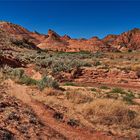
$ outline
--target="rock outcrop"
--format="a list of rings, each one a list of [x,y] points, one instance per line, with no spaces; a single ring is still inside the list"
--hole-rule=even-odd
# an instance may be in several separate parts
[[[140,29],[135,28],[127,32],[125,32],[118,36],[112,43],[112,45],[121,51],[130,50],[140,50]]]

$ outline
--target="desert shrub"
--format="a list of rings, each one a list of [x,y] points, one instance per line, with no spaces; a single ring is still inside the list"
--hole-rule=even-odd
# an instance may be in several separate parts
[[[65,57],[68,58],[66,57],[71,58],[83,59],[95,57],[94,54],[94,53],[89,52],[85,51],[82,51],[78,52],[59,52],[55,55],[57,55],[57,57],[62,57],[63,58]]]
[[[57,81],[51,77],[47,76],[44,77],[40,80],[36,80],[30,77],[25,74],[24,75],[24,71],[23,69],[19,69],[19,68],[14,69],[6,65],[5,66],[5,67],[0,69],[0,81],[3,81],[4,79],[11,78],[17,82],[18,83],[28,85],[36,85],[38,86],[40,90],[42,90],[46,87],[49,87],[57,89],[59,88],[59,85]]]
[[[118,88],[120,89],[116,88],[113,88],[115,89],[111,89],[113,90],[105,93],[107,95],[104,97],[116,99],[120,99],[124,101],[129,104],[133,104],[133,100],[135,97],[133,92],[131,91],[123,91],[125,90]]]
[[[128,92],[128,94],[127,92],[123,98],[123,100],[127,102],[128,104],[132,104],[133,103],[134,95],[132,92]]]
[[[4,67],[2,69],[3,73],[8,74],[14,69],[7,65],[4,65]]]
[[[126,92],[121,88],[113,88],[111,92],[112,93],[116,93],[125,94]]]
[[[53,74],[54,73],[62,71],[67,71],[65,72],[70,71],[71,67],[63,62],[58,62],[60,63],[55,63],[52,67]]]
[[[9,65],[4,65],[4,66],[0,68],[0,75],[1,81],[5,80],[6,79],[11,78],[11,74],[13,70],[14,69],[8,66]]]
[[[22,69],[13,69],[11,73],[12,77],[13,77],[13,76],[18,78],[22,78],[23,74],[24,74],[24,70]]]
[[[136,117],[136,112],[133,111],[129,109],[129,107],[121,101],[119,101],[111,99],[97,99],[99,100],[95,100],[95,101],[88,104],[85,104],[82,110],[83,114],[84,114],[85,118],[94,124],[97,123],[105,125],[126,125],[130,126]]]
[[[24,75],[19,79],[18,83],[22,84],[31,85],[36,85],[37,83],[37,81],[33,79],[26,75]]]
[[[16,82],[21,84],[30,85],[37,85],[40,90],[42,90],[46,87],[49,87],[57,89],[59,88],[59,85],[56,80],[55,81],[52,77],[46,76],[41,79],[42,80],[37,80],[33,79],[25,74],[23,73],[25,72],[20,69],[15,69],[14,71],[13,69],[12,76],[12,77],[19,78],[15,80],[17,81]]]
[[[34,62],[37,64],[35,65],[48,69],[46,70],[50,69],[53,73],[62,72],[60,71],[66,72],[70,72],[73,68],[85,66],[85,67],[89,67],[93,65],[91,63],[84,60],[86,57],[90,57],[85,53],[86,54],[79,54],[78,56],[78,53],[63,53],[59,52],[57,53],[47,54],[43,53],[36,55],[35,60],[34,58]]]
[[[66,86],[76,86],[76,84],[71,82],[67,82],[63,85]]]
[[[100,89],[111,89],[107,86],[103,85],[104,86],[100,86]]]
[[[76,60],[72,60],[68,59],[70,60],[61,60],[56,62],[56,64],[54,61],[51,67],[53,72],[54,73],[62,71],[66,72],[70,72],[73,68],[76,68],[84,66],[91,66],[89,63],[81,61]]]
[[[71,126],[79,126],[80,121],[79,123],[79,121],[74,119],[69,119],[71,120],[68,120],[67,124]]]
[[[15,69],[10,67],[6,65],[5,65],[1,72],[2,72],[4,77],[6,78],[4,79],[10,78],[21,84],[32,85],[36,85],[37,83],[37,81],[31,78],[25,74],[24,75],[24,70],[23,69],[15,68]]]
[[[91,92],[92,91],[94,92],[98,90],[95,88],[91,88]]]
[[[59,86],[58,82],[51,77],[47,76],[43,77],[39,82],[38,80],[38,86],[40,90],[42,90],[46,87],[49,87],[57,89],[59,88]]]

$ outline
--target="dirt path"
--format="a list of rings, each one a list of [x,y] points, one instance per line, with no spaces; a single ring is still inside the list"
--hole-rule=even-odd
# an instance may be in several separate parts
[[[29,96],[30,89],[26,86],[16,84],[11,81],[11,82],[8,83],[8,87],[9,87],[7,90],[10,95],[13,96],[14,96],[31,107],[36,114],[45,125],[46,126],[48,126],[62,135],[67,139],[72,140],[112,140],[112,138],[111,136],[107,136],[106,134],[98,132],[91,132],[83,128],[78,128],[72,127],[62,122],[60,122],[53,118],[52,114],[50,109],[46,107],[42,104],[32,99],[30,95]]]

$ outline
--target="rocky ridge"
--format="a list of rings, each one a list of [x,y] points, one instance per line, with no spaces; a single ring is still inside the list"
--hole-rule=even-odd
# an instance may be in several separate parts
[[[58,51],[71,52],[88,51],[92,52],[101,51],[127,51],[140,50],[140,29],[136,28],[133,29],[127,32],[125,32],[119,35],[107,35],[105,38],[101,39],[97,38],[99,37],[93,37],[89,39],[73,39],[67,35],[61,36],[54,31],[50,29],[49,30],[47,35],[41,34],[37,32],[31,32],[28,30],[18,25],[7,22],[0,22],[0,32],[4,32],[8,34],[8,35],[20,40],[24,38],[30,42],[34,43],[36,46],[36,47],[47,50]]]

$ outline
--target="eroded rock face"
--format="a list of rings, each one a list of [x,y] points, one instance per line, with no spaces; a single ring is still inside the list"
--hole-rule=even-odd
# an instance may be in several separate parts
[[[131,30],[127,32],[125,32],[118,36],[111,44],[116,48],[121,51],[134,50],[140,50],[140,29],[134,28],[136,29]]]
[[[0,56],[0,67],[6,65],[7,65],[14,68],[19,67],[23,67],[27,64],[25,62],[21,62],[21,61],[15,58],[9,57]]]
[[[49,30],[48,35],[49,37],[38,45],[38,47],[43,48],[47,48],[48,46],[52,46],[48,48],[50,48],[52,51],[53,49],[59,51],[73,52],[86,51],[96,52],[97,51],[124,51],[139,50],[140,48],[140,30],[138,29],[133,29],[133,30],[123,33],[120,35],[109,35],[102,39],[102,40],[97,37],[93,37],[89,39],[72,39],[68,36],[67,35],[63,36],[62,37],[53,31],[51,30]]]
[[[102,41],[109,45],[111,45],[111,43],[117,39],[118,35],[109,34],[111,35],[106,35],[108,36],[104,37]]]
[[[1,30],[18,39],[22,40],[22,38],[28,39],[31,42],[38,46],[39,48],[47,50],[60,51],[70,52],[87,51],[99,51],[99,50],[103,51],[110,50],[110,47],[109,47],[101,40],[97,37],[94,37],[88,40],[84,39],[72,39],[67,35],[61,36],[54,31],[50,29],[49,30],[47,35],[40,34],[36,32],[31,32],[24,28],[18,25],[7,22],[0,22],[0,30]]]
[[[0,29],[6,32],[17,35],[20,34],[29,34],[30,32],[26,29],[22,27],[15,24],[13,24],[9,22],[0,22]]]
[[[67,82],[67,81],[71,82],[88,83],[95,83],[97,84],[102,83],[110,85],[114,84],[117,85],[124,85],[129,87],[130,86],[138,87],[140,84],[140,79],[135,71],[126,72],[116,68],[111,68],[110,70],[106,69],[94,68],[89,68],[83,67],[85,68],[76,69],[72,69],[74,70],[70,73],[66,73],[64,72],[59,74],[54,77],[60,82]]]
[[[59,40],[60,39],[60,35],[59,35],[54,31],[50,29],[48,31],[48,36],[53,39]]]
[[[96,52],[97,51],[123,51],[140,50],[140,29],[138,29],[136,28],[127,32],[125,32],[119,35],[107,35],[105,38],[101,39],[97,38],[99,37],[93,37],[89,39],[73,39],[71,38],[67,35],[61,36],[54,31],[50,29],[49,30],[47,35],[41,34],[40,34],[37,32],[31,32],[28,30],[18,25],[7,22],[0,22],[0,31],[3,31],[13,36],[18,39],[22,39],[23,38],[27,39],[31,42],[35,44],[37,46],[42,49],[57,51],[73,52],[86,51]]]
[[[46,35],[40,34],[39,34],[36,32],[31,32],[28,30],[18,25],[8,22],[0,22],[0,31],[2,31],[6,33],[10,36],[15,38],[18,39],[22,40],[23,38],[27,40],[29,40],[33,43],[37,45],[38,44],[46,38]]]
[[[67,35],[65,35],[61,37],[62,40],[67,41],[71,39],[71,37]]]
[[[42,49],[45,50],[43,49],[48,50],[61,51],[65,51],[66,48],[68,44],[68,42],[62,39],[61,38],[58,34],[51,30],[49,30],[48,33],[47,37],[48,35],[48,37],[39,44],[37,46]]]

